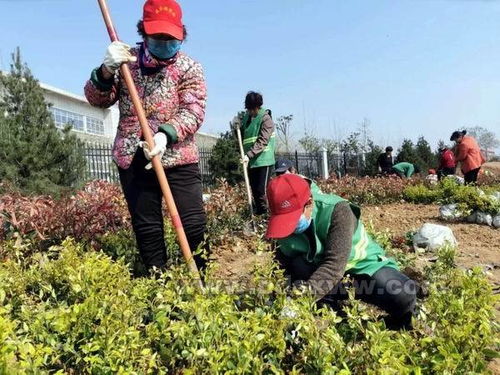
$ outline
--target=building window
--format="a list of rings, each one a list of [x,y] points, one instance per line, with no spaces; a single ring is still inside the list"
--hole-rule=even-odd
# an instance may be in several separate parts
[[[101,120],[96,119],[91,117],[87,117],[86,122],[87,120],[87,132],[91,134],[102,135],[104,135],[104,122]]]
[[[63,128],[67,125],[71,125],[74,130],[80,131],[84,132],[84,119],[82,115],[52,107],[51,110],[56,127]]]

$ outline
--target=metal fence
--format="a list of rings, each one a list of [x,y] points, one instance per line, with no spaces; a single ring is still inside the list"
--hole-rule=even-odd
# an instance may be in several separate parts
[[[112,145],[106,144],[95,144],[87,143],[84,148],[84,153],[87,164],[85,180],[98,179],[106,180],[112,182],[118,182],[119,180],[117,167],[112,160]],[[285,158],[291,160],[299,173],[310,178],[316,179],[322,176],[323,160],[323,156],[321,152],[315,153],[301,153],[296,151],[292,153],[277,153],[276,158]],[[328,154],[327,159],[328,166],[327,169],[330,175],[342,175],[349,174],[358,175],[362,173],[363,163],[363,159],[362,155]],[[200,160],[199,163],[203,184],[206,188],[214,183],[213,175],[210,170],[209,162],[211,155],[211,149],[199,149]]]
[[[317,179],[321,176],[322,164],[322,157],[321,153],[300,153],[296,151],[292,153],[280,153],[276,154],[276,159],[287,159],[293,162],[294,166],[298,173],[313,179]]]
[[[111,182],[118,182],[119,180],[117,167],[116,166],[112,159],[112,145],[108,144],[96,144],[86,143],[84,147],[84,154],[86,161],[86,168],[85,179],[88,180],[99,179]]]

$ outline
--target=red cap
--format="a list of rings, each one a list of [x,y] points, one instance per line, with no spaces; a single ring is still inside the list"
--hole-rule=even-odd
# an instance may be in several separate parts
[[[266,235],[266,237],[279,239],[284,238],[293,233],[302,214],[305,206],[311,196],[311,191],[308,182],[303,178],[293,174],[284,174],[271,180],[267,189],[267,197],[271,214]]]
[[[157,34],[167,34],[179,40],[184,40],[184,35],[182,19],[182,10],[179,4],[173,0],[147,0],[144,5],[143,14],[143,21],[145,33],[148,35]]]

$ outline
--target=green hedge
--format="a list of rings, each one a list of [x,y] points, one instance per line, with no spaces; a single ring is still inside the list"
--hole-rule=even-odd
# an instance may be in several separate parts
[[[430,203],[445,204],[455,203],[459,204],[462,210],[471,212],[477,210],[489,213],[493,215],[500,213],[500,200],[493,198],[491,194],[500,190],[500,186],[495,186],[479,188],[475,186],[466,186],[457,184],[453,179],[446,179],[434,186],[427,186],[422,184],[406,187],[404,191],[404,199],[413,203],[432,204]]]
[[[296,318],[282,318],[281,312],[286,300],[282,276],[271,262],[254,273],[254,288],[231,292],[219,285],[213,276],[208,275],[209,287],[203,295],[194,286],[181,264],[158,278],[131,278],[128,264],[121,260],[115,261],[103,253],[90,251],[70,239],[44,253],[30,251],[28,242],[10,241],[2,245],[0,269],[0,373],[67,374],[313,374],[467,374],[485,373],[487,359],[493,355],[496,331],[492,323],[494,298],[489,284],[479,270],[464,272],[453,267],[453,250],[442,249],[438,261],[426,271],[431,295],[422,304],[412,332],[387,331],[375,312],[362,303],[352,300],[347,303],[342,317],[329,309],[317,310],[310,299],[304,295],[290,302],[297,313]],[[257,238],[255,246],[264,246]],[[127,253],[127,244],[119,251]]]

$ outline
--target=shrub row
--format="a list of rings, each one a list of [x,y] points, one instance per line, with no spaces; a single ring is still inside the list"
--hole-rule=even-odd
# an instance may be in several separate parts
[[[116,262],[101,253],[88,251],[70,239],[47,253],[27,253],[37,259],[24,264],[26,259],[10,257],[0,264],[0,373],[39,373],[204,374],[376,374],[468,374],[485,372],[487,359],[494,355],[492,348],[496,331],[491,323],[494,299],[490,287],[479,270],[464,272],[453,267],[453,253],[446,249],[440,252],[438,261],[427,270],[430,283],[430,296],[421,306],[414,332],[387,331],[375,312],[362,303],[352,300],[346,303],[341,315],[327,308],[317,309],[307,295],[288,302],[282,284],[282,278],[272,264],[260,268],[254,277],[264,288],[238,293],[229,292],[208,275],[208,288],[203,295],[192,284],[183,267],[177,267],[157,278],[132,278],[124,262]],[[295,318],[285,318],[280,314],[286,302],[298,313]]]
[[[500,187],[496,186],[478,188],[474,186],[459,185],[454,179],[444,179],[436,185],[427,186],[422,184],[406,187],[404,191],[404,199],[413,203],[421,203],[428,204],[432,203],[445,204],[458,204],[463,212],[468,212],[479,211],[495,215],[500,213],[500,199],[496,194],[500,191]]]

